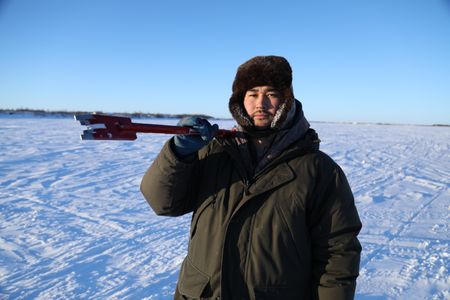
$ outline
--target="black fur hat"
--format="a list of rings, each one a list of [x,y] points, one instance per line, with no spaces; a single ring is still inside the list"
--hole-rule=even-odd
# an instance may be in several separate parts
[[[292,70],[289,63],[285,58],[278,56],[256,56],[239,66],[232,88],[232,95],[229,102],[229,109],[233,117],[237,122],[241,126],[248,131],[252,131],[253,125],[243,105],[244,96],[247,91],[253,87],[267,85],[272,86],[280,91],[284,97],[284,101],[278,110],[271,125],[271,129],[279,129],[285,120],[294,100],[292,85]]]

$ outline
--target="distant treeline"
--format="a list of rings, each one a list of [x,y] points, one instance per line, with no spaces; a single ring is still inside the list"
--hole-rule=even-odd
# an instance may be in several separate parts
[[[212,116],[207,115],[203,114],[174,114],[152,113],[135,112],[133,113],[122,113],[118,112],[114,113],[98,111],[93,112],[91,111],[54,111],[38,109],[32,109],[23,108],[19,109],[0,109],[0,115],[8,115],[46,117],[46,116],[61,117],[66,117],[73,118],[74,115],[83,114],[91,114],[95,113],[100,114],[109,114],[118,116],[122,116],[132,118],[150,118],[173,119],[180,119],[184,117],[191,116],[195,115],[206,119],[217,119]],[[446,127],[450,127],[450,124],[434,124],[430,125],[412,124],[379,123],[351,122],[337,122],[342,124],[364,124],[387,125],[406,125],[427,126]],[[337,123],[335,122],[317,121],[311,121],[314,123]]]
[[[36,109],[0,109],[0,114],[15,115],[28,115],[40,117],[50,116],[65,117],[72,117],[77,114],[90,114],[94,113],[101,114],[110,114],[119,116],[123,116],[133,118],[175,118],[177,119],[185,117],[195,115],[193,114],[174,114],[152,113],[135,112],[133,113],[107,113],[100,111],[94,111],[96,112],[88,111],[55,111]],[[200,114],[194,114],[197,116],[207,119],[213,119],[214,117],[208,115]]]

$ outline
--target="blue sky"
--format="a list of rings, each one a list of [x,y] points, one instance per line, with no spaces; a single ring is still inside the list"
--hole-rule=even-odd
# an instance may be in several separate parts
[[[0,0],[0,108],[28,108],[58,110],[78,110],[114,112],[199,113],[229,118],[228,103],[233,79],[238,66],[252,56],[273,54],[287,57],[293,69],[295,97],[303,102],[306,118],[315,121],[349,121],[430,124],[441,123],[450,124],[450,0],[266,1],[194,1],[161,1],[29,0]]]

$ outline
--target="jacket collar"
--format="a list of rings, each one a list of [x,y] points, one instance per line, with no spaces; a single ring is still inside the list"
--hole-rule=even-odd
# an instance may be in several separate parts
[[[248,145],[244,144],[239,144],[233,139],[218,139],[217,141],[232,158],[237,162],[238,170],[245,181],[249,181],[254,179],[260,175],[263,174],[270,169],[280,163],[308,152],[319,150],[320,140],[314,129],[309,128],[306,132],[303,137],[295,141],[289,145],[275,157],[265,165],[266,166],[255,173],[251,161],[250,152],[246,150]]]
[[[263,170],[275,160],[284,155],[296,142],[305,138],[310,125],[304,116],[301,103],[296,100],[284,124],[283,128],[275,131],[271,130],[266,132],[258,132],[257,136],[252,132],[246,132],[241,126],[237,129],[242,133],[233,140],[224,140],[221,144],[228,144],[228,151],[233,151],[237,150],[239,154],[233,153],[233,157],[239,157],[242,164],[246,170],[248,177],[252,177]],[[250,143],[250,139],[264,139],[270,142],[270,147],[263,152],[255,153]]]

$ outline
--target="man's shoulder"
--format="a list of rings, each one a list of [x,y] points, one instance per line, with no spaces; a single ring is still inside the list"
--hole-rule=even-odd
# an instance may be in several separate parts
[[[201,149],[199,151],[199,156],[200,158],[204,158],[213,154],[221,153],[225,152],[224,149],[225,151],[224,145],[216,140],[217,139],[213,139],[210,143]]]
[[[304,164],[310,167],[321,169],[330,169],[328,170],[339,168],[339,166],[335,160],[330,156],[326,153],[318,149],[314,149],[316,150],[307,151],[307,152],[300,155],[293,160],[297,161],[299,163]]]

